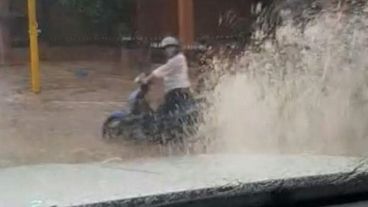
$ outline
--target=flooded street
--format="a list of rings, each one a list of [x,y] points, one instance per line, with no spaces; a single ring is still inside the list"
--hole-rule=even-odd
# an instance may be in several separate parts
[[[220,52],[207,63],[214,72],[229,69],[214,85],[209,93],[214,97],[208,109],[200,135],[214,142],[210,151],[230,153],[235,152],[254,154],[260,153],[287,154],[304,154],[358,156],[366,156],[368,113],[367,31],[368,9],[363,8],[350,14],[337,6],[320,13],[293,23],[292,7],[297,5],[291,4],[288,12],[280,12],[283,23],[275,26],[272,36],[265,36],[268,32],[262,30],[265,16],[259,14],[254,31],[244,52],[229,60],[225,53]],[[47,45],[46,38],[41,46],[41,60],[54,58],[60,62],[41,61],[42,93],[37,95],[30,93],[28,65],[0,66],[0,167],[29,164],[48,163],[73,163],[102,161],[113,158],[126,160],[163,155],[158,146],[145,146],[128,143],[106,143],[101,138],[101,125],[108,114],[124,106],[127,96],[134,87],[133,80],[138,71],[120,65],[112,60],[124,61],[142,65],[146,64],[147,51],[91,46],[82,47],[75,42],[69,43],[74,47],[58,46]],[[63,62],[62,59],[87,61]],[[215,42],[217,37],[211,37]]]
[[[132,80],[134,76],[129,70],[119,69],[120,65],[91,62],[87,63],[79,62],[77,63],[42,63],[42,93],[36,96],[30,92],[28,81],[28,68],[24,66],[0,67],[0,75],[0,167],[45,163],[75,163],[93,161],[101,161],[116,157],[123,159],[129,159],[155,155],[155,146],[137,146],[127,143],[112,144],[106,143],[101,139],[101,125],[108,114],[119,109],[124,106],[126,98],[134,86]]]
[[[127,206],[131,207],[152,206],[310,206],[321,201],[318,206],[367,200],[368,188],[368,0],[362,0],[155,0],[87,0],[0,0],[0,206]]]

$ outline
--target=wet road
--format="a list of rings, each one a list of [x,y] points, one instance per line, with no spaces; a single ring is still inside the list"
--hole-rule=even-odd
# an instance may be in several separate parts
[[[122,107],[128,94],[133,87],[132,80],[134,76],[133,72],[120,69],[120,65],[109,63],[88,63],[79,62],[75,63],[42,63],[42,92],[39,96],[29,92],[27,66],[1,67],[0,69],[0,167],[14,166],[27,164],[50,163],[74,163],[105,160],[114,157],[129,159],[157,155],[157,147],[151,146],[138,146],[126,143],[122,144],[113,144],[102,142],[100,135],[100,126],[109,113]]]

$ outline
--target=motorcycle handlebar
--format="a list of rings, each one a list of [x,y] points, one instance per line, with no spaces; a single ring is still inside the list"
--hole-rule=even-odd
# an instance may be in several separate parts
[[[142,73],[134,79],[134,82],[140,84],[148,84],[143,82],[146,80],[144,80],[146,76],[144,73]]]

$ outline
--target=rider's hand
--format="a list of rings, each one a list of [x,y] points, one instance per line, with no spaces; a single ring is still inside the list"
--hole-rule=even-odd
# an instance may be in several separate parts
[[[149,80],[149,78],[147,77],[143,77],[145,78],[142,78],[140,82],[142,82],[140,83],[145,85],[148,84]]]
[[[143,73],[141,74],[135,78],[134,82],[142,84],[146,84],[148,81],[146,75]]]

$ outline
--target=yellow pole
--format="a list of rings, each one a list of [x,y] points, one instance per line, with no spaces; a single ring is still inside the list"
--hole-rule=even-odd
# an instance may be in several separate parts
[[[40,79],[39,58],[38,37],[38,29],[36,11],[36,0],[28,0],[28,9],[29,31],[29,37],[30,44],[29,46],[30,56],[31,76],[31,80],[32,90],[35,94],[40,92]]]

